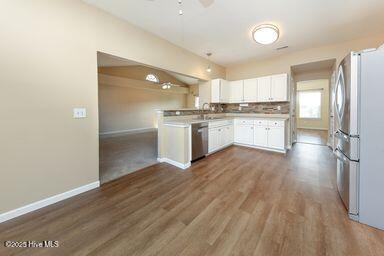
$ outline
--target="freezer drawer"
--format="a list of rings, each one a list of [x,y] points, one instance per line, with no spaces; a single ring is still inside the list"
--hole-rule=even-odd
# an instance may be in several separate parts
[[[338,147],[335,152],[337,159],[337,188],[340,196],[347,210],[350,215],[358,215],[358,174],[359,162],[350,160]]]

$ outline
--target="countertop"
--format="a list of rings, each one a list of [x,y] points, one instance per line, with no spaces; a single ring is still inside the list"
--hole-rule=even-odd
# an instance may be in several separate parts
[[[167,126],[189,127],[189,125],[197,123],[210,122],[214,122],[226,120],[241,119],[262,119],[281,120],[285,120],[289,119],[289,114],[227,114],[217,117],[212,118],[214,119],[202,119],[197,117],[193,117],[189,118],[185,116],[181,116],[176,118],[175,117],[169,118],[164,120],[163,124]]]

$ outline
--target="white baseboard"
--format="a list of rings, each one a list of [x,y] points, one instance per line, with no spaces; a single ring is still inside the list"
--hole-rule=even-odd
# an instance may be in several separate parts
[[[106,132],[99,133],[99,136],[106,137],[110,136],[114,136],[126,134],[130,134],[141,133],[157,131],[157,128],[149,127],[147,128],[141,128],[135,129],[121,130]]]
[[[297,129],[303,129],[318,130],[329,130],[327,128],[315,127],[297,127]]]
[[[184,170],[190,167],[191,165],[191,163],[190,162],[185,164],[180,163],[176,161],[166,158],[158,158],[156,159],[160,162],[165,162],[172,165]]]
[[[280,153],[286,154],[286,150],[277,149],[262,147],[251,145],[244,144],[238,143],[234,143],[234,145],[246,147],[258,149],[269,151]]]
[[[58,202],[77,195],[87,191],[91,190],[100,186],[100,181],[95,181],[97,182],[90,183],[85,185],[60,194],[55,195],[27,205],[21,207],[4,213],[0,214],[0,223],[4,222],[8,220],[12,219],[25,214],[39,209]]]

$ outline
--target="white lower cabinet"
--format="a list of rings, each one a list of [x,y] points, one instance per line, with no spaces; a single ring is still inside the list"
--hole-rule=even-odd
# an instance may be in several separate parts
[[[268,130],[268,147],[275,149],[279,149],[283,150],[285,147],[285,134],[284,127],[269,127]]]
[[[255,126],[254,133],[254,144],[255,146],[266,147],[268,146],[268,132],[267,127],[261,127]]]
[[[267,120],[254,120],[252,125],[250,120],[235,120],[235,135],[234,142],[240,144],[254,146],[268,149],[281,151],[285,151],[285,122],[279,120],[275,121]]]
[[[252,145],[254,140],[254,125],[252,124],[236,124],[235,129],[235,134],[234,141],[237,143],[249,145]]]
[[[228,124],[230,125],[226,125],[217,127],[213,127],[209,129],[208,136],[208,152],[210,153],[232,144],[233,142],[233,124]]]
[[[209,129],[208,136],[208,151],[211,152],[215,150],[219,147],[219,132],[217,128],[212,128],[214,129]]]

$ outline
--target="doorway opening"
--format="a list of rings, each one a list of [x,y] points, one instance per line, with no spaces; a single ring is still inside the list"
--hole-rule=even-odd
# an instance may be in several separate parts
[[[198,84],[198,80],[171,72],[148,66],[122,58],[99,52],[98,57],[98,92],[99,114],[99,177],[102,184],[158,163],[158,138],[157,119],[159,110],[176,109],[182,109],[195,104],[196,95],[191,93],[194,84]]]
[[[335,59],[326,60],[293,66],[291,68],[294,87],[293,120],[293,141],[297,143],[304,143],[328,146],[333,148],[333,125],[334,121],[333,116],[333,92],[336,63]]]

